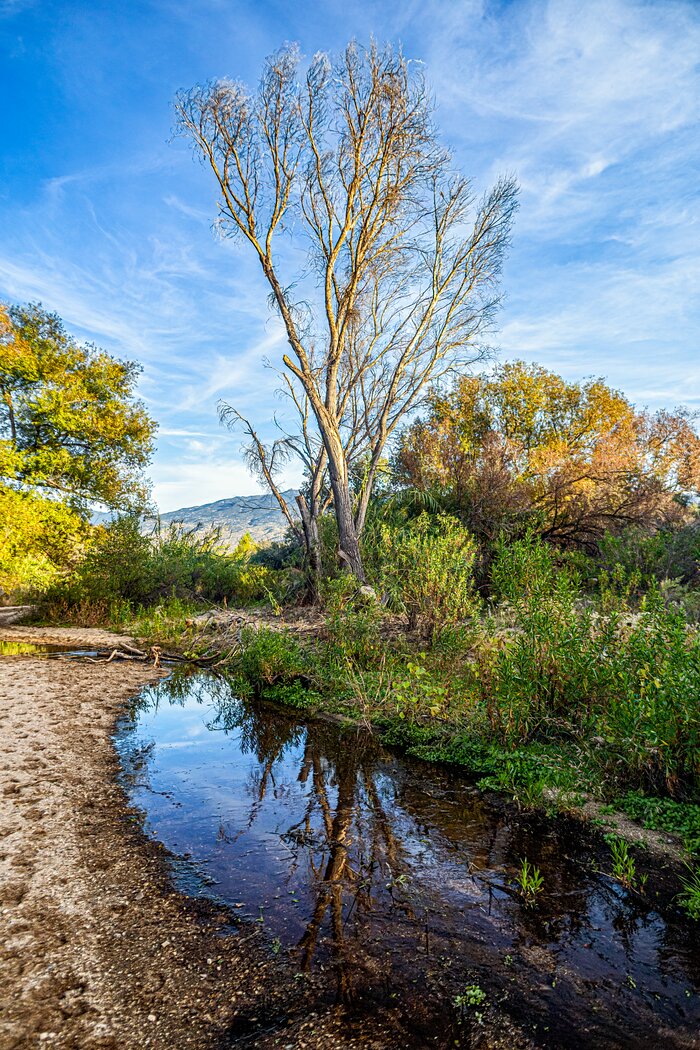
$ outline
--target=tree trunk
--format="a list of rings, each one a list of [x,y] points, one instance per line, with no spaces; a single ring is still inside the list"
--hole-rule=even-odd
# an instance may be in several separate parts
[[[347,466],[345,454],[337,427],[324,410],[315,412],[328,459],[328,473],[333,496],[334,509],[338,528],[339,544],[338,557],[363,585],[367,581],[362,562],[358,534],[355,524],[349,486]],[[317,408],[311,398],[313,409]]]
[[[333,484],[334,498],[334,505],[339,535],[339,546],[338,555],[341,561],[345,564],[361,583],[366,583],[366,578],[362,562],[359,541],[354,522],[348,486],[338,486],[338,492]]]
[[[303,494],[299,494],[295,499],[300,512],[305,542],[308,554],[312,595],[314,602],[318,599],[320,592],[320,584],[322,576],[322,566],[319,534],[317,517],[311,512]]]

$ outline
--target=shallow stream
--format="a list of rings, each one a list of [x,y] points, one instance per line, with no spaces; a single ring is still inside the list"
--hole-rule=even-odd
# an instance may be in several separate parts
[[[700,939],[697,928],[670,910],[663,914],[616,883],[595,851],[593,836],[577,825],[519,816],[454,773],[405,759],[383,748],[371,734],[324,721],[305,722],[269,704],[237,699],[224,682],[202,673],[174,676],[143,692],[121,724],[116,738],[130,801],[143,812],[147,834],[164,844],[176,860],[174,870],[185,892],[212,894],[226,902],[243,921],[260,924],[273,952],[291,956],[298,971],[325,974],[329,995],[343,1000],[351,1017],[392,1009],[414,1033],[415,1046],[477,1045],[479,1028],[499,1017],[540,1047],[696,1047],[700,1025]],[[516,876],[524,857],[539,867],[545,882],[537,907],[527,907],[516,891]]]

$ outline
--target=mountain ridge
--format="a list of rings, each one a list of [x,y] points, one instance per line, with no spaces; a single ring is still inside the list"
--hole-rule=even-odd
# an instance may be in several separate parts
[[[209,503],[182,508],[160,514],[160,521],[165,524],[180,523],[197,531],[205,531],[212,528],[219,528],[224,539],[233,547],[247,532],[256,543],[275,541],[282,538],[288,525],[276,499],[271,493],[259,493],[248,496],[233,496]],[[283,493],[285,500],[293,506],[298,491],[288,488]],[[145,519],[153,522],[156,518]]]
[[[157,515],[146,515],[143,519],[143,531],[148,530],[158,521],[166,525],[177,523],[197,532],[204,532],[213,528],[219,528],[223,540],[233,547],[247,532],[257,544],[271,542],[282,539],[289,525],[272,493],[258,493],[247,496],[232,496],[208,503],[180,508]],[[282,494],[292,510],[296,510],[295,500],[298,493],[296,489],[287,489]],[[92,521],[97,524],[107,524],[113,515],[102,513],[95,513]]]

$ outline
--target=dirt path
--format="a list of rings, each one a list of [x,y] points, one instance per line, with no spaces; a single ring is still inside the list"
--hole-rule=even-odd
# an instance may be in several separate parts
[[[0,1049],[39,1047],[170,1050],[238,1045],[261,1047],[376,1047],[401,1045],[401,1038],[388,1044],[377,1032],[342,1036],[343,1013],[324,1003],[323,989],[303,986],[248,928],[232,935],[230,914],[212,905],[194,901],[174,892],[158,848],[144,839],[116,781],[117,763],[109,736],[124,702],[160,673],[142,665],[77,663],[9,655],[0,659]],[[22,641],[59,641],[70,646],[102,647],[117,637],[98,630],[5,628],[0,638]]]

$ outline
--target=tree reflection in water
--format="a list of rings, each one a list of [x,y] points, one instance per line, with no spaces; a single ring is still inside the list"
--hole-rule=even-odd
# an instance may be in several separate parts
[[[437,1016],[445,1039],[454,1024],[443,1013],[466,985],[477,982],[519,1023],[532,1020],[552,1034],[576,1032],[578,1016],[595,1025],[600,1042],[580,1045],[641,1046],[658,1020],[683,1032],[694,1031],[698,1021],[697,999],[687,997],[686,989],[699,984],[697,938],[680,923],[670,923],[589,867],[586,842],[579,830],[570,834],[537,817],[516,816],[449,772],[405,761],[384,750],[370,733],[327,721],[305,725],[287,712],[264,703],[235,699],[224,679],[177,675],[143,694],[132,710],[131,743],[121,754],[135,793],[147,810],[156,813],[165,842],[181,854],[187,850],[224,881],[228,898],[256,911],[274,886],[273,919],[275,935],[289,929],[300,971],[332,963],[336,998],[360,1011],[389,1003],[404,1011],[412,1029],[434,1034]],[[542,869],[546,888],[536,909],[527,909],[514,891],[514,875],[525,855]],[[292,899],[279,900],[286,881]]]
[[[275,764],[303,741],[297,779],[306,789],[306,803],[302,816],[279,835],[292,855],[291,870],[304,864],[313,899],[311,915],[298,947],[301,969],[309,972],[325,925],[328,930],[339,999],[347,1002],[353,998],[352,970],[346,946],[346,926],[372,910],[373,896],[379,885],[389,892],[393,905],[413,920],[415,911],[405,895],[395,892],[405,876],[405,859],[375,782],[378,747],[370,733],[352,728],[340,733],[336,725],[325,732],[320,725],[313,734],[267,705],[230,701],[221,705],[209,728],[240,732],[240,748],[256,757],[259,766],[247,828],[253,825],[269,789],[275,790]]]

